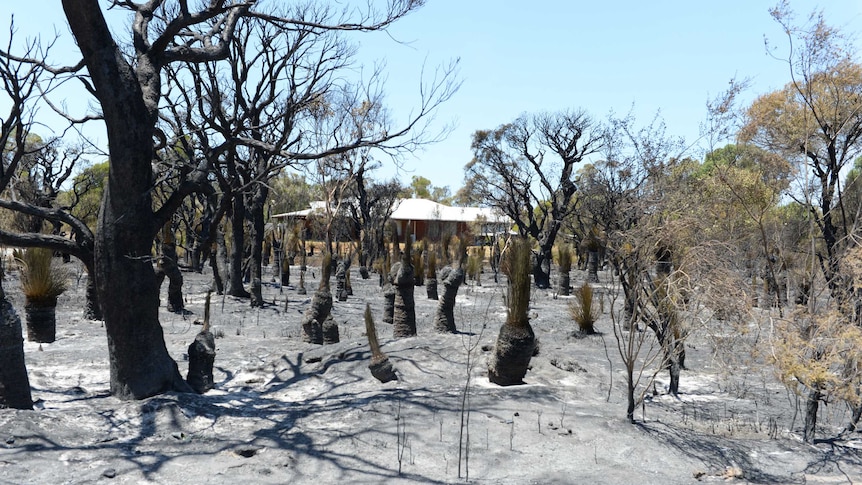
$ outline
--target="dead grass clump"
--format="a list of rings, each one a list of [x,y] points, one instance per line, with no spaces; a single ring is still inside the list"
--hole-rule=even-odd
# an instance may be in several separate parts
[[[595,333],[594,325],[596,320],[596,316],[593,306],[593,289],[588,283],[584,283],[575,293],[575,298],[569,306],[570,315],[578,327],[577,333],[588,335]]]
[[[47,303],[55,301],[68,287],[69,272],[63,268],[52,264],[53,255],[51,250],[43,248],[28,248],[22,252],[17,250],[15,255],[21,269],[21,280],[22,288],[28,302],[35,303],[43,302]]]

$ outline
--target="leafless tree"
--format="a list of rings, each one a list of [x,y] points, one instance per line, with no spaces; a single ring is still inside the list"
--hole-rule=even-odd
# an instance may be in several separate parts
[[[538,242],[538,249],[534,251],[533,278],[538,288],[549,288],[553,246],[565,218],[569,215],[577,189],[574,179],[575,168],[588,157],[600,150],[604,142],[600,127],[583,111],[523,115],[513,122],[490,131],[478,131],[474,134],[472,146],[475,158],[465,167],[467,184],[472,188],[474,197],[500,210],[515,221],[519,233]]]
[[[230,54],[230,42],[240,19],[261,18],[285,28],[312,28],[322,33],[331,30],[378,31],[419,7],[421,3],[414,0],[392,0],[385,9],[356,14],[356,10],[333,11],[317,20],[258,13],[256,3],[209,0],[194,8],[184,1],[174,2],[151,0],[143,2],[113,0],[107,7],[129,11],[133,18],[130,28],[132,41],[127,51],[123,49],[105,19],[104,8],[97,0],[63,0],[61,5],[83,59],[65,71],[81,80],[86,90],[96,98],[107,130],[110,172],[95,239],[95,264],[96,280],[104,311],[111,368],[111,393],[122,398],[142,398],[170,390],[189,390],[166,348],[158,316],[158,290],[150,256],[153,238],[192,189],[182,181],[178,190],[157,207],[152,204],[152,189],[158,183],[151,168],[157,149],[165,140],[157,126],[166,65],[181,62],[201,63],[223,61]],[[290,159],[308,155],[284,148],[268,146],[273,152]],[[404,128],[387,134],[395,138],[411,132],[419,120]],[[253,147],[261,147],[262,141],[242,137]],[[197,166],[192,164],[186,177],[190,181]]]

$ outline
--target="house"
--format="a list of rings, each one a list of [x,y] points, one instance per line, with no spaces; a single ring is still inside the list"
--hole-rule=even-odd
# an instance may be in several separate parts
[[[399,238],[403,241],[406,234],[412,241],[421,240],[427,238],[433,241],[439,240],[443,235],[455,235],[460,236],[466,233],[470,233],[475,237],[481,237],[507,231],[512,224],[510,219],[495,209],[476,207],[453,207],[429,200],[415,198],[397,200],[390,218],[396,225]]]
[[[412,241],[428,238],[433,241],[439,240],[443,235],[455,235],[460,236],[469,232],[475,237],[481,237],[508,231],[512,224],[512,220],[495,209],[476,207],[453,207],[426,199],[412,198],[410,199],[399,199],[395,201],[390,219],[395,225],[400,240],[405,241],[405,234]],[[324,212],[326,204],[321,201],[312,202],[309,209],[273,215],[273,219],[288,220],[306,220]]]

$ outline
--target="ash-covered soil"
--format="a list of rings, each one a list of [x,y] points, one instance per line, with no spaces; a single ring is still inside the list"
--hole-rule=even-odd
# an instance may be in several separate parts
[[[308,272],[308,296],[272,283],[263,288],[268,307],[252,309],[247,300],[213,295],[211,325],[217,336],[216,389],[204,395],[170,394],[139,401],[121,401],[109,396],[107,351],[103,324],[81,318],[85,275],[59,301],[57,342],[49,344],[24,343],[36,410],[30,411],[0,410],[0,484],[157,483],[162,484],[283,483],[455,483],[522,484],[526,483],[675,484],[732,480],[741,483],[857,483],[862,480],[862,433],[807,445],[799,439],[802,403],[777,382],[768,368],[742,356],[734,368],[724,364],[728,354],[706,330],[690,337],[679,398],[665,394],[666,374],[661,372],[636,414],[637,425],[626,421],[623,368],[612,329],[608,296],[597,324],[599,335],[576,337],[568,308],[572,298],[534,290],[529,314],[541,347],[522,386],[502,388],[487,382],[487,359],[505,315],[502,284],[494,284],[490,274],[483,275],[481,287],[469,281],[459,291],[455,318],[461,334],[441,336],[431,328],[437,302],[426,298],[424,287],[416,287],[418,337],[392,340],[392,327],[381,322],[383,299],[376,276],[364,281],[352,270],[353,295],[345,302],[335,302],[333,314],[340,327],[341,343],[322,347],[304,343],[299,338],[301,317],[308,305],[320,271]],[[185,272],[184,290],[190,315],[160,313],[167,346],[185,374],[187,348],[198,331],[210,275]],[[371,305],[384,351],[398,370],[399,380],[381,385],[367,370],[370,357],[362,315],[367,302]],[[849,413],[837,403],[822,409],[820,437],[837,436]],[[23,319],[23,298],[14,272],[3,283]],[[572,284],[579,285],[586,275],[574,270]],[[605,295],[611,275],[601,274]]]

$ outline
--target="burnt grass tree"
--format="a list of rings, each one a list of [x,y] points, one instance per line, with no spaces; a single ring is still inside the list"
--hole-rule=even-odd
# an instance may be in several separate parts
[[[411,244],[405,242],[405,249],[401,256],[401,260],[392,265],[389,273],[391,282],[395,289],[395,294],[393,312],[393,338],[411,337],[416,335],[416,323],[414,293],[414,269],[412,263]]]
[[[25,297],[25,309],[28,340],[33,342],[46,343],[54,342],[56,338],[56,313],[57,299],[67,288],[69,273],[64,268],[53,265],[53,252],[45,248],[28,248],[20,254],[21,280],[22,287]]]
[[[391,251],[383,261],[381,269],[381,278],[385,278],[385,282],[383,285],[382,292],[384,299],[384,314],[383,319],[384,323],[392,324],[393,320],[396,290],[391,275],[392,266],[390,261],[400,258],[400,251],[398,247],[398,241],[393,241]]]
[[[572,265],[572,249],[567,245],[561,245],[558,250],[558,263],[559,267],[558,284],[558,294],[562,296],[569,296],[571,292],[570,273]]]
[[[437,300],[439,296],[438,293],[437,268],[437,261],[436,250],[428,251],[427,268],[425,282],[427,298],[431,300]]]
[[[412,261],[414,269],[414,283],[416,287],[424,286],[425,273],[424,256],[427,249],[424,241],[415,243],[414,247],[414,251],[412,255]]]
[[[364,318],[366,329],[366,334],[368,339],[371,352],[371,361],[368,367],[373,377],[384,383],[397,379],[394,367],[385,354],[381,352],[375,325],[372,316],[369,304],[366,304]]]
[[[531,251],[528,241],[524,238],[514,238],[509,246],[504,269],[508,277],[507,312],[506,322],[502,325],[488,366],[489,380],[493,383],[503,386],[522,384],[536,346],[535,335],[529,323],[528,312],[530,296]]]
[[[467,256],[466,246],[463,241],[459,243],[459,251],[460,255],[453,264],[445,266],[440,270],[439,279],[444,288],[442,297],[438,304],[434,320],[435,331],[453,333],[457,331],[454,318],[454,310],[456,298],[458,290],[465,280],[464,262]]]
[[[346,301],[350,293],[348,286],[349,271],[352,258],[351,254],[344,257],[338,258],[336,272],[336,289],[338,301]]]
[[[168,278],[168,291],[167,310],[171,312],[181,312],[185,309],[183,295],[182,291],[183,279],[182,273],[179,267],[176,246],[176,240],[172,229],[166,225],[162,232],[161,249],[161,254],[158,260],[156,271],[156,277],[160,288],[165,278]]]
[[[187,381],[191,388],[200,394],[202,394],[212,389],[214,385],[213,367],[216,354],[215,339],[213,334],[210,330],[210,310],[211,296],[212,290],[207,292],[205,302],[204,317],[202,330],[197,334],[194,340],[188,349],[189,365],[187,377]]]
[[[321,265],[321,277],[319,286],[312,298],[312,302],[305,314],[302,321],[302,341],[320,345],[324,344],[324,325],[330,317],[333,301],[330,285],[330,281],[332,266],[331,262],[332,260],[330,253],[324,253]]]
[[[0,284],[0,408],[33,409],[31,390],[26,368],[23,344],[21,321],[13,306],[6,297],[5,292]]]

